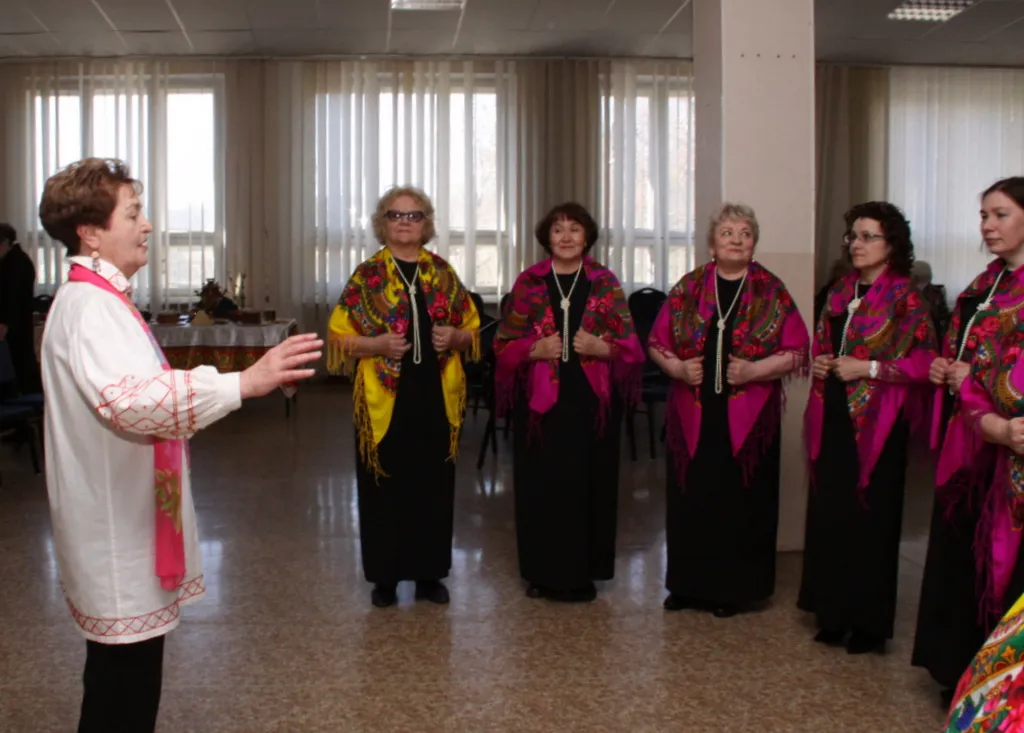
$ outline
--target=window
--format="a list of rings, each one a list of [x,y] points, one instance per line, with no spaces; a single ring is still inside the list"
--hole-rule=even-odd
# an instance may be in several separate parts
[[[204,77],[200,79],[186,77],[155,80],[150,77],[111,80],[103,77],[70,80],[55,93],[29,92],[33,97],[34,202],[39,202],[47,176],[72,162],[88,156],[122,159],[143,183],[143,206],[155,230],[150,236],[150,268],[136,288],[147,292],[152,285],[159,294],[156,305],[191,302],[206,278],[220,278],[223,262],[222,151],[218,130],[219,78]],[[38,282],[45,287],[61,283],[64,273],[63,246],[37,238]],[[151,89],[162,87],[155,95]]]
[[[695,148],[693,134],[693,98],[689,76],[630,74],[621,69],[607,80],[608,89],[602,98],[602,163],[601,190],[605,220],[602,224],[609,240],[610,260],[621,269],[620,276],[627,291],[651,285],[666,290],[694,266],[694,202],[693,179]]]
[[[435,72],[414,73],[375,73],[350,87],[317,94],[315,106],[315,173],[316,279],[331,288],[345,281],[358,263],[376,248],[370,220],[379,195],[394,185],[413,184],[425,190],[435,204],[437,237],[433,245],[443,253],[470,288],[482,292],[496,292],[499,283],[498,230],[502,227],[497,164],[498,98],[491,75]]]
[[[888,198],[903,209],[911,225],[916,258],[932,266],[933,283],[945,285],[948,299],[954,299],[992,259],[982,244],[978,215],[980,193],[1000,178],[1020,174],[1024,167],[1024,71],[1004,69],[934,68],[897,67],[889,71]]]

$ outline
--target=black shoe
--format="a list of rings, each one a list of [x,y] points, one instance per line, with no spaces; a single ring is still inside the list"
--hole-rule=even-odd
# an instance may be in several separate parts
[[[545,597],[546,593],[545,589],[541,586],[535,583],[530,583],[526,591],[526,597],[533,599],[539,599]]]
[[[387,585],[377,584],[371,592],[371,601],[373,605],[378,608],[385,608],[397,604],[397,594],[395,585]]]
[[[822,628],[814,638],[815,642],[821,643],[832,646],[836,646],[842,644],[847,632],[844,630],[826,629]]]
[[[955,688],[948,688],[940,691],[940,701],[943,709],[948,711],[952,705],[955,692]]]
[[[671,592],[665,599],[663,603],[663,609],[670,611],[677,611],[695,607],[695,604],[689,599],[683,596]]]
[[[873,652],[884,653],[885,647],[885,639],[866,633],[854,631],[851,636],[846,646],[848,654],[855,655],[864,654]]]
[[[713,615],[718,618],[728,618],[737,614],[739,609],[735,604],[724,604],[714,608]]]
[[[446,587],[439,581],[417,581],[415,596],[417,600],[426,600],[432,603],[443,605],[448,604],[450,600],[450,596]]]

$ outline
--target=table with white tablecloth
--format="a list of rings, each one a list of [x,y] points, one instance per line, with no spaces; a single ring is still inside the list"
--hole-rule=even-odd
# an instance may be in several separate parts
[[[213,366],[221,372],[237,372],[249,368],[271,349],[297,332],[297,322],[293,320],[279,320],[262,324],[218,323],[207,325],[173,325],[151,324],[151,329],[172,368],[187,370],[203,366]],[[286,414],[289,414],[295,396],[286,396]]]
[[[283,320],[259,325],[249,325],[234,323],[220,323],[208,325],[174,325],[152,324],[151,329],[172,367],[178,369],[191,369],[201,366],[213,366],[222,372],[241,371],[251,366],[263,356],[268,350],[281,343],[297,330],[297,322],[293,320]]]

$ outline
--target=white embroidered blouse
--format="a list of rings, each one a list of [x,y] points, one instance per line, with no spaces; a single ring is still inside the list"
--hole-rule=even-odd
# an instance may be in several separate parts
[[[182,516],[187,575],[176,591],[164,591],[155,570],[154,438],[186,438],[241,406],[239,373],[220,374],[211,366],[188,371],[164,371],[154,345],[125,303],[113,294],[87,282],[67,282],[59,288],[47,317],[42,343],[41,365],[45,397],[46,480],[51,510],[54,547],[65,597],[75,621],[87,639],[110,644],[133,643],[165,634],[179,624],[181,606],[205,593],[187,457],[182,462]],[[121,292],[129,293],[130,283],[114,265],[101,260],[99,273]],[[71,257],[70,261],[92,268],[88,257]]]

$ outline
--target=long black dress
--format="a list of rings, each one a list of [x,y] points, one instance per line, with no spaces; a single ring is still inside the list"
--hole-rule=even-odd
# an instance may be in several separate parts
[[[395,405],[388,431],[378,447],[380,464],[387,476],[377,479],[361,458],[357,462],[357,477],[361,547],[364,572],[367,581],[386,586],[405,580],[430,581],[446,578],[451,566],[452,549],[455,465],[448,460],[450,436],[443,394],[439,362],[431,340],[431,322],[422,291],[417,287],[416,295],[422,341],[422,360],[418,365],[413,362],[413,349],[407,351],[402,362]],[[409,282],[415,275],[416,263],[395,260]]]
[[[521,577],[529,583],[557,593],[587,590],[595,580],[610,580],[614,574],[617,513],[621,408],[614,397],[606,424],[600,435],[595,432],[598,402],[571,342],[580,326],[590,288],[589,280],[581,276],[570,296],[570,361],[559,363],[560,384],[557,403],[539,419],[530,414],[525,390],[518,394],[514,415],[514,463],[516,536]],[[553,271],[546,278],[558,332],[562,334],[563,320]],[[558,275],[564,293],[569,293],[574,275]]]
[[[865,489],[857,491],[860,471],[854,429],[849,413],[845,384],[832,372],[825,381],[824,412],[820,453],[814,467],[815,479],[809,492],[802,580],[797,607],[815,614],[818,626],[830,632],[853,631],[877,640],[892,639],[896,604],[900,539],[901,535],[909,429],[902,415],[898,416]],[[832,318],[831,326],[833,354],[839,354],[846,317],[845,312]]]
[[[680,486],[672,457],[668,456],[667,485],[667,559],[666,588],[672,594],[709,607],[744,606],[767,599],[774,593],[779,499],[780,443],[778,436],[759,459],[751,480],[744,484],[741,464],[732,454],[727,407],[731,390],[725,377],[729,357],[722,358],[723,393],[714,393],[718,326],[717,318],[709,322],[703,358],[703,379],[700,389],[702,412],[699,445],[687,468],[685,485]],[[742,281],[718,278],[719,297],[726,308],[732,302]],[[726,323],[723,346],[727,355],[736,316]]]
[[[926,668],[935,680],[946,688],[954,688],[991,630],[979,618],[979,594],[981,580],[977,573],[974,547],[975,533],[993,476],[994,465],[973,495],[960,502],[948,517],[944,506],[938,500],[934,503],[912,660],[911,665]],[[999,611],[999,617],[1024,593],[1024,574],[1018,562],[1004,598],[1005,604]],[[965,334],[966,326],[984,297],[962,298],[960,305],[960,331],[957,337],[958,348]],[[953,398],[946,390],[943,406],[943,425],[947,422],[952,412]]]

